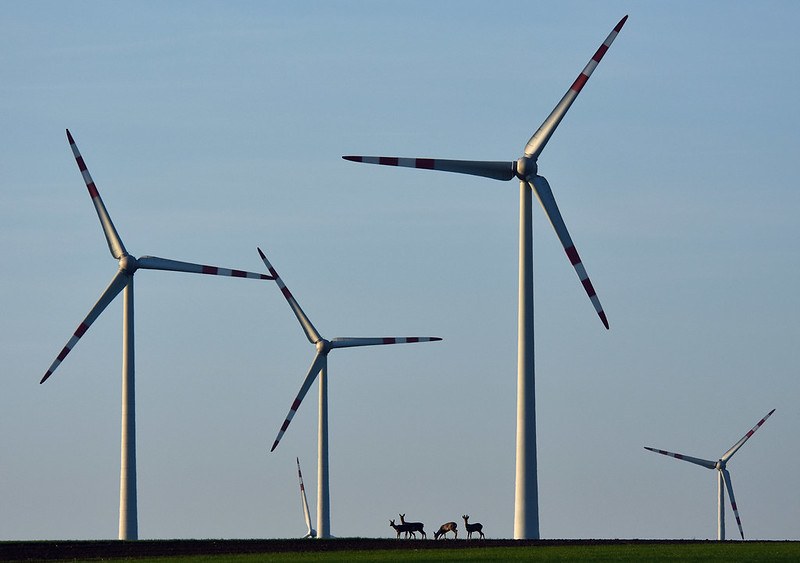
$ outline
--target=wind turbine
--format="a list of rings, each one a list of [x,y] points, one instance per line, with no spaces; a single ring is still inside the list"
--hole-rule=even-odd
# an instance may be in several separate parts
[[[111,253],[119,261],[119,269],[108,286],[51,365],[39,383],[44,383],[54,372],[93,323],[119,293],[123,292],[123,347],[122,392],[121,463],[120,489],[119,540],[138,540],[138,527],[136,481],[134,355],[134,274],[139,269],[161,270],[268,280],[273,279],[268,275],[177,261],[150,256],[134,257],[128,253],[107,211],[102,199],[73,138],[67,129],[67,138],[97,213]]]
[[[714,461],[683,455],[649,447],[645,447],[645,449],[717,471],[718,489],[718,540],[725,540],[725,489],[727,489],[731,504],[742,539],[745,539],[733,491],[730,474],[726,467],[729,460],[742,446],[765,422],[776,410],[773,409],[764,417],[723,455],[719,460]]]
[[[306,495],[301,471],[299,462],[299,458],[296,458],[300,488],[302,506],[305,520],[307,527],[307,532],[303,539],[316,537],[316,530],[313,529],[311,519],[309,508]]]
[[[317,528],[317,538],[330,538],[329,454],[328,449],[328,427],[327,356],[334,349],[354,347],[439,341],[440,337],[339,337],[328,340],[321,336],[301,308],[283,281],[259,247],[258,251],[271,276],[276,282],[302,327],[310,343],[314,344],[317,351],[299,392],[293,402],[272,446],[270,452],[275,450],[309,389],[319,374],[318,454]]]
[[[346,161],[444,171],[478,176],[505,181],[518,177],[520,184],[519,280],[518,345],[516,471],[514,538],[519,539],[539,539],[536,443],[533,326],[533,270],[531,190],[535,193],[563,246],[569,259],[604,326],[608,329],[608,321],[560,213],[547,180],[538,174],[538,158],[557,127],[626,21],[627,16],[621,19],[547,118],[526,144],[523,156],[515,161],[475,161],[368,156],[343,156]]]

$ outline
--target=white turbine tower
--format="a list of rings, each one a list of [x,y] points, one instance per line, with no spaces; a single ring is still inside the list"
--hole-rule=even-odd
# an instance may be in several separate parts
[[[307,533],[303,537],[304,539],[309,538],[316,538],[316,530],[313,529],[312,524],[309,507],[306,495],[301,471],[299,462],[299,458],[296,457],[302,506],[303,509],[304,517],[307,527]]]
[[[477,161],[365,156],[343,156],[347,161],[435,170],[473,175],[506,181],[516,177],[520,180],[519,285],[517,405],[516,472],[514,538],[519,539],[539,539],[535,412],[535,392],[533,326],[533,267],[531,191],[535,193],[545,211],[603,324],[608,329],[608,321],[559,211],[547,180],[538,174],[537,160],[555,130],[626,21],[626,15],[615,27],[547,118],[526,144],[523,156],[515,161]]]
[[[317,538],[330,538],[330,512],[328,446],[327,356],[333,349],[354,347],[439,341],[440,337],[340,337],[327,340],[319,334],[267,258],[259,247],[259,253],[270,274],[275,280],[302,327],[310,343],[314,344],[317,351],[299,392],[293,402],[272,446],[270,451],[274,451],[311,386],[319,374],[318,451],[317,529]]]
[[[645,447],[645,449],[717,471],[718,489],[718,540],[725,540],[725,489],[727,488],[731,506],[740,532],[741,538],[745,539],[733,491],[730,474],[726,467],[729,460],[742,446],[765,422],[776,410],[773,409],[764,417],[723,455],[719,460],[714,461],[683,455],[649,447]]]
[[[134,257],[127,252],[108,213],[75,142],[67,129],[67,137],[97,213],[112,255],[119,263],[119,269],[104,292],[49,368],[39,383],[44,383],[53,373],[97,318],[119,293],[123,291],[123,345],[121,455],[119,540],[138,540],[136,475],[134,353],[134,275],[137,269],[161,270],[268,280],[273,278],[267,275],[171,260],[150,256]]]

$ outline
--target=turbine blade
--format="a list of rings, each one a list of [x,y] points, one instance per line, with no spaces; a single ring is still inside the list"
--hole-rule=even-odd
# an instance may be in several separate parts
[[[527,157],[536,160],[570,107],[614,40],[628,18],[627,14],[615,27],[593,56],[581,73],[547,118],[527,143],[524,152]]]
[[[314,381],[317,375],[324,366],[326,359],[326,355],[322,353],[317,353],[305,378],[299,392],[291,406],[288,414],[279,431],[270,451],[274,451],[283,436],[300,405]]]
[[[124,246],[107,211],[100,195],[75,142],[68,129],[66,132],[73,154],[91,197],[105,235],[111,253],[114,258],[118,259],[127,254]]]
[[[740,533],[742,540],[744,540],[743,528],[742,527],[737,505],[735,499],[732,486],[731,478],[728,470],[723,468],[722,472],[729,498]]]
[[[715,469],[717,464],[713,461],[707,460],[670,452],[645,446],[645,449],[651,451],[695,464],[711,469]]]
[[[97,302],[92,308],[83,321],[75,331],[73,335],[59,354],[40,381],[40,384],[46,381],[74,347],[80,339],[103,311],[124,288],[130,279],[130,275],[125,272],[120,270],[116,274]]]
[[[305,521],[308,529],[306,537],[313,536],[313,531],[309,507],[306,495],[301,471],[299,462],[299,458],[296,458],[297,462],[298,473],[300,486],[301,498]]]
[[[322,338],[284,283],[282,279],[266,257],[262,250],[258,248],[259,255],[261,256],[262,260],[280,289],[288,303],[301,325],[309,341],[313,344],[319,342]]]
[[[434,170],[472,175],[507,181],[515,177],[515,163],[508,161],[475,161],[417,158],[388,157],[378,156],[343,156],[342,158],[349,161],[374,164]]]
[[[354,337],[339,337],[331,340],[330,345],[331,349],[336,348],[340,348],[381,345],[428,342],[439,341],[443,339],[439,337],[376,337],[372,338]]]
[[[600,302],[567,229],[559,210],[547,180],[541,176],[535,176],[528,183],[536,195],[557,235],[587,294],[606,329],[609,329],[609,324]]]
[[[751,429],[735,444],[721,457],[721,461],[725,462],[731,458],[742,446],[765,422],[775,411],[775,409],[773,409],[765,416]]]
[[[268,280],[272,280],[275,278],[268,275],[240,270],[223,268],[178,261],[151,256],[142,256],[137,261],[138,267],[144,269],[183,272],[244,278]]]

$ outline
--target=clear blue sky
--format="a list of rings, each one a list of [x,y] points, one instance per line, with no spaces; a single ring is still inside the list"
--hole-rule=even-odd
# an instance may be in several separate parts
[[[388,521],[400,511],[432,528],[468,512],[494,538],[513,533],[518,186],[479,178],[352,164],[339,156],[361,154],[513,160],[619,19],[629,13],[628,22],[539,160],[611,322],[607,333],[598,320],[542,211],[534,209],[540,533],[547,538],[715,538],[716,484],[713,472],[646,452],[645,444],[715,460],[772,407],[778,411],[729,464],[747,538],[800,539],[800,492],[797,487],[800,379],[798,163],[800,116],[797,109],[800,7],[796,2],[449,2],[7,3],[0,24],[0,243],[4,254],[0,274],[0,539],[116,538],[117,532],[122,301],[112,303],[46,385],[37,382],[117,270],[63,133],[70,127],[129,252],[255,270],[263,269],[255,248],[262,246],[323,336],[437,335],[443,343],[334,351],[330,358],[332,532],[338,536],[390,536]],[[295,537],[305,533],[293,459],[300,457],[313,506],[315,498],[316,386],[275,453],[267,453],[314,353],[274,283],[141,271],[136,280],[139,524],[141,538]]]

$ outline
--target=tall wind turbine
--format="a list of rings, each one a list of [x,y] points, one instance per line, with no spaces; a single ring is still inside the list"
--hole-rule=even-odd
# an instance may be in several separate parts
[[[718,489],[718,540],[725,540],[725,489],[727,489],[731,504],[742,539],[745,539],[733,491],[730,474],[726,467],[729,460],[742,446],[765,422],[776,410],[773,409],[764,417],[724,454],[717,462],[670,452],[645,446],[645,449],[717,471]]]
[[[533,332],[533,270],[531,190],[536,194],[565,250],[567,255],[604,326],[608,329],[608,321],[560,213],[547,180],[538,174],[537,160],[557,127],[626,21],[626,15],[615,27],[547,118],[526,144],[523,156],[515,161],[477,161],[365,156],[343,156],[348,161],[444,171],[472,175],[507,181],[517,176],[520,182],[519,283],[517,411],[515,508],[514,535],[515,539],[539,539],[539,533],[535,413],[535,388]]]
[[[265,265],[276,282],[302,327],[310,343],[314,345],[317,351],[299,392],[293,402],[272,446],[270,452],[275,450],[304,398],[319,374],[318,452],[317,530],[317,538],[330,538],[329,456],[328,449],[328,428],[327,357],[332,350],[340,348],[439,341],[440,337],[339,337],[328,340],[321,336],[301,308],[265,255],[259,247],[259,253]]]
[[[307,534],[302,538],[316,538],[316,530],[313,529],[312,524],[309,507],[306,495],[300,466],[299,462],[299,458],[296,457],[297,465],[302,506],[305,520],[307,527]]]
[[[139,269],[161,270],[268,280],[273,279],[268,275],[177,261],[150,256],[134,257],[128,253],[110,217],[73,138],[67,129],[67,136],[73,153],[97,213],[112,256],[119,261],[119,268],[111,282],[48,369],[40,383],[44,383],[54,372],[97,318],[119,293],[123,292],[123,346],[121,456],[120,493],[119,540],[138,540],[138,527],[136,481],[134,351],[134,274]]]

